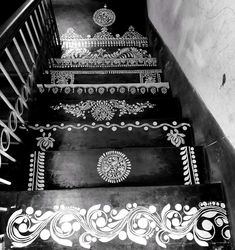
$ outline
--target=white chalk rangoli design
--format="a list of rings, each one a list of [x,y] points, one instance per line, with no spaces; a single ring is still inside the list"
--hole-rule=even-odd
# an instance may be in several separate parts
[[[171,129],[169,133],[167,133],[167,140],[171,142],[174,146],[178,147],[182,145],[180,144],[185,144],[185,139],[183,138],[187,136],[186,135],[182,133],[180,133],[178,129]]]
[[[53,148],[55,140],[55,139],[51,137],[51,135],[50,131],[46,137],[46,133],[44,131],[41,137],[37,137],[36,139],[38,142],[37,141],[37,146],[39,146],[42,151],[45,151],[50,148]]]
[[[110,183],[116,183],[121,182],[127,178],[130,172],[131,168],[131,164],[130,160],[126,157],[126,155],[118,151],[108,151],[101,156],[98,161],[97,167],[97,171],[101,177],[101,178]]]
[[[98,9],[93,15],[93,21],[98,25],[102,27],[106,27],[110,26],[115,22],[116,18],[116,16],[114,12],[110,9],[108,9],[106,4],[105,3],[104,8]]]
[[[125,67],[148,66],[157,66],[157,59],[153,57],[149,54],[147,50],[139,49],[135,47],[126,47],[124,48],[120,48],[114,52],[110,52],[105,49],[101,48],[97,50],[92,52],[88,49],[74,48],[65,50],[61,58],[54,58],[50,60],[50,68],[58,69],[59,68],[76,68],[85,67],[98,68]]]
[[[132,115],[130,114],[136,115],[141,112],[145,112],[143,111],[148,108],[152,108],[156,105],[149,102],[132,104],[127,104],[125,100],[99,100],[95,101],[91,100],[86,100],[88,101],[81,101],[77,104],[65,104],[59,103],[58,105],[52,106],[50,107],[54,110],[58,110],[62,109],[67,113],[71,114],[77,118],[82,117],[80,118],[86,119],[86,112],[91,114],[93,118],[97,121],[112,120],[112,119],[115,115],[116,112],[119,111],[119,115],[118,116],[120,117],[127,114]]]
[[[173,209],[171,204],[165,205],[159,214],[155,205],[150,205],[149,207],[139,206],[135,203],[129,203],[119,211],[107,204],[103,205],[99,204],[93,206],[87,209],[75,207],[55,206],[54,210],[50,210],[43,213],[41,210],[36,210],[32,207],[28,207],[25,211],[19,209],[12,214],[8,221],[6,232],[9,239],[13,247],[19,248],[26,247],[30,245],[39,238],[44,241],[50,238],[62,246],[73,246],[72,236],[77,233],[81,247],[88,249],[97,241],[107,243],[118,237],[121,241],[128,240],[141,245],[146,245],[155,238],[156,244],[164,248],[173,241],[177,241],[184,239],[200,246],[206,247],[217,237],[223,242],[231,238],[227,215],[224,203],[211,201],[213,202],[202,202],[196,207],[191,207],[177,203]]]

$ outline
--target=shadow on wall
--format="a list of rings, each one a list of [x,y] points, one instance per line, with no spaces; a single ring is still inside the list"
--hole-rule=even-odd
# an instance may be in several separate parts
[[[119,0],[65,0],[52,0],[53,5],[55,13],[57,23],[60,35],[64,34],[70,26],[74,29],[76,33],[83,35],[92,35],[97,32],[100,31],[100,27],[94,23],[92,18],[95,11],[99,9],[104,7],[104,4],[107,4],[107,8],[113,10],[116,15],[116,20],[114,24],[110,28],[109,26],[109,31],[115,34],[122,34],[127,30],[130,25],[134,26],[137,31],[145,36],[145,25],[144,27],[145,19],[144,15],[146,8],[146,1],[135,1],[134,12],[133,9],[133,1]]]
[[[230,219],[233,230],[235,232],[235,170],[235,150],[231,144],[224,135],[220,127],[201,99],[200,98],[195,91],[184,74],[182,70],[169,50],[163,42],[159,34],[149,20],[147,22],[147,36],[148,36],[153,50],[152,52],[158,59],[159,64],[162,68],[164,73],[163,77],[165,81],[169,81],[171,85],[173,95],[178,97],[182,106],[183,117],[191,119],[193,125],[196,145],[201,145],[205,147],[207,155],[211,182],[222,182],[224,187],[228,203],[230,215]],[[233,244],[235,247],[235,240],[233,236]]]

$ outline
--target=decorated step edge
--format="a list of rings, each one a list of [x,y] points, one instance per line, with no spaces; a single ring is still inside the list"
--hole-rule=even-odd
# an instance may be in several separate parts
[[[148,47],[148,39],[136,31],[134,27],[130,26],[126,32],[121,36],[118,34],[114,35],[110,32],[109,32],[107,27],[111,26],[116,20],[115,12],[110,9],[108,9],[106,3],[103,8],[96,10],[93,15],[93,19],[94,23],[101,27],[101,31],[94,34],[93,36],[89,35],[85,38],[80,34],[77,34],[72,27],[67,29],[66,33],[62,34],[60,38],[63,43],[63,49],[65,50],[77,48],[98,47],[112,47],[129,46]]]
[[[33,125],[29,124],[25,126],[23,125],[20,126],[20,129],[27,130],[29,129],[33,131],[39,131],[41,135],[36,138],[35,139],[40,150],[44,151],[48,150],[52,150],[55,142],[53,135],[56,131],[61,130],[67,131],[69,132],[79,130],[85,132],[91,129],[101,133],[104,130],[110,130],[110,132],[116,132],[120,129],[125,129],[130,132],[135,128],[140,128],[147,132],[150,129],[161,129],[165,134],[166,141],[169,141],[173,146],[178,147],[186,146],[185,143],[185,136],[186,138],[185,131],[191,129],[192,131],[192,126],[187,122],[177,122],[175,119],[171,122],[157,122],[159,121],[143,122],[138,121],[132,122],[127,122],[127,123],[123,121],[119,123],[113,123],[109,122],[103,123],[94,123],[96,122],[88,123],[75,123],[71,124],[65,123],[54,124],[46,123],[45,125],[41,125],[37,123]]]
[[[106,49],[101,48],[97,50],[92,52],[87,49],[79,49],[69,50],[64,53],[61,58],[50,58],[49,63],[49,68],[105,68],[134,67],[157,67],[157,59],[152,57],[147,51],[139,48],[131,47],[127,47],[125,48],[119,48],[117,51],[109,53]]]
[[[117,183],[121,182],[127,178],[131,170],[131,164],[129,160],[126,155],[121,152],[117,151],[108,151],[100,157],[97,161],[97,172],[100,176],[105,182],[113,183]],[[46,152],[40,151],[35,151],[30,154],[29,167],[28,192],[29,191],[44,190],[45,186],[45,168],[46,168],[45,164]],[[194,147],[188,147],[186,146],[179,149],[179,154],[181,159],[182,165],[182,169],[183,185],[189,185],[200,184],[200,178],[199,173],[196,156]],[[111,179],[106,177],[101,170],[102,159],[110,157],[108,155],[119,155],[118,158],[120,158],[122,162],[126,162],[126,170],[119,178]]]
[[[76,241],[82,248],[87,249],[93,248],[97,243],[104,244],[103,247],[108,247],[109,241],[112,245],[112,240],[116,240],[115,244],[119,243],[131,242],[136,248],[145,246],[148,247],[150,242],[158,247],[165,248],[169,246],[190,244],[196,245],[201,249],[216,246],[231,247],[230,239],[231,235],[226,205],[222,200],[199,200],[199,201],[193,205],[181,202],[169,202],[160,206],[156,201],[152,203],[144,204],[132,201],[123,205],[118,209],[109,202],[94,204],[86,208],[74,205],[69,207],[65,204],[54,204],[54,206],[41,209],[34,206],[25,206],[18,208],[12,208],[13,211],[8,211],[9,217],[6,223],[5,239],[9,247],[18,248],[34,247],[35,241],[39,240],[44,247],[48,244],[52,244],[56,247],[55,243],[63,247],[73,247]]]
[[[118,34],[113,35],[113,34],[106,29],[101,29],[101,31],[96,33],[92,36],[93,35],[87,35],[87,37],[84,37],[80,34],[76,33],[75,29],[71,27],[69,27],[65,33],[61,35],[62,47],[64,51],[71,49],[78,48],[103,47],[127,47],[125,46],[132,47],[148,47],[148,39],[136,31],[134,27],[130,26],[126,32],[121,36]]]
[[[205,202],[204,201],[193,207],[183,204],[167,204],[159,214],[155,205],[144,206],[140,206],[136,203],[128,204],[118,211],[110,205],[105,205],[97,204],[87,209],[76,207],[67,207],[63,205],[55,205],[53,209],[49,209],[45,211],[36,210],[32,207],[16,210],[9,219],[6,230],[6,234],[13,248],[21,248],[29,246],[38,239],[47,242],[49,239],[62,246],[69,247],[73,247],[73,235],[78,234],[80,246],[89,250],[96,241],[106,244],[116,238],[122,241],[128,240],[136,244],[147,246],[150,239],[154,236],[157,245],[163,248],[167,248],[168,244],[176,244],[178,240],[184,239],[191,243],[196,244],[201,247],[209,247],[213,240],[217,231],[220,231],[221,237],[228,244],[231,236],[225,203],[214,201]]]
[[[40,94],[46,93],[44,92],[55,94],[61,93],[70,94],[74,94],[81,95],[85,93],[91,95],[97,93],[101,95],[108,93],[111,94],[116,94],[116,93],[125,95],[128,94],[134,95],[138,94],[143,95],[147,93],[154,95],[158,95],[159,93],[164,96],[169,92],[170,88],[170,84],[167,82],[160,82],[156,83],[149,83],[145,84],[141,83],[130,83],[122,84],[124,83],[102,84],[36,84]]]
[[[62,70],[64,69],[58,70],[52,70],[54,69],[50,70],[51,78],[51,84],[73,84],[76,75],[102,75],[109,74],[107,75],[122,74],[138,74],[139,76],[140,83],[148,83],[161,82],[161,76],[162,70],[160,69],[137,69],[127,70],[123,69],[117,70],[79,70],[81,71],[75,70]]]

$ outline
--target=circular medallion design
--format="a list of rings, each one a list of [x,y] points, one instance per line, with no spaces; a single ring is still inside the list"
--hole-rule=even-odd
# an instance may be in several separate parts
[[[111,104],[110,104],[106,101],[99,101],[92,107],[91,114],[92,116],[96,121],[111,120],[115,114],[115,113]]]
[[[126,157],[126,155],[118,151],[109,151],[105,153],[99,158],[97,166],[97,170],[102,179],[110,183],[116,183],[121,182],[127,178],[130,172],[131,168],[131,164],[130,160]]]
[[[96,11],[95,12],[93,16],[93,19],[96,24],[102,27],[107,27],[111,25],[115,22],[116,16],[114,12],[111,10],[106,8],[108,7],[105,4],[104,8],[99,9]]]

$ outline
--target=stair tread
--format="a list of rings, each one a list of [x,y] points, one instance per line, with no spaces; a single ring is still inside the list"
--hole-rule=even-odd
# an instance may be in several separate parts
[[[188,119],[166,119],[162,120],[156,119],[142,119],[140,120],[127,120],[120,122],[92,123],[88,123],[84,121],[80,123],[67,122],[59,123],[54,122],[50,123],[42,122],[34,124],[28,123],[26,126],[27,130],[23,128],[18,132],[19,136],[28,144],[37,149],[41,148],[46,149],[42,144],[38,145],[39,138],[47,137],[50,133],[50,137],[54,141],[48,149],[59,150],[75,150],[82,147],[93,148],[107,147],[150,146],[175,146],[177,147],[187,145],[193,145],[194,140],[193,133],[193,129]]]
[[[228,240],[230,236],[226,206],[222,188],[220,184],[209,184],[207,185],[179,186],[155,187],[130,187],[60,190],[33,192],[0,192],[2,206],[8,207],[8,211],[4,215],[0,225],[2,232],[6,232],[5,243],[7,248],[19,244],[26,249],[64,249],[67,245],[72,249],[84,249],[84,245],[96,249],[157,249],[163,247],[174,249],[184,246],[184,249],[209,249],[213,246],[224,246],[228,249],[232,249]],[[40,227],[31,227],[38,222]],[[182,224],[181,218],[185,218]],[[86,236],[90,235],[90,241]],[[112,223],[117,222],[116,226]],[[162,238],[162,234],[166,236]]]
[[[28,157],[20,160],[16,168],[15,173],[18,177],[17,188],[21,190],[27,190],[62,189],[71,188],[86,187],[105,186],[109,187],[116,186],[128,186],[135,185],[140,186],[157,185],[190,185],[194,184],[207,183],[209,180],[203,147],[183,147],[179,148],[173,147],[129,147],[125,148],[111,148],[89,149],[85,148],[74,151],[35,151],[32,149],[28,151]],[[10,178],[14,178],[14,174]]]
[[[125,119],[134,119],[157,118],[163,118],[175,116],[176,117],[181,117],[181,107],[179,102],[176,98],[162,99],[151,99],[147,100],[142,98],[137,100],[129,99],[130,100],[118,99],[114,98],[105,100],[106,99],[91,100],[87,99],[65,100],[45,100],[36,103],[31,106],[30,121],[68,121],[79,122],[83,120],[95,122],[98,121],[122,121]]]

